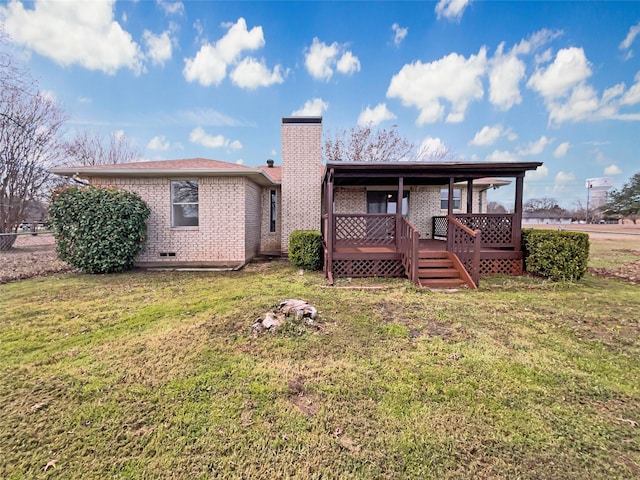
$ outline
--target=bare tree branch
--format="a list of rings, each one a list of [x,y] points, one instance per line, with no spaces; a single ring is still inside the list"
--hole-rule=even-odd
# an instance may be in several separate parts
[[[452,156],[450,151],[447,147],[433,148],[424,145],[419,147],[400,135],[395,128],[374,130],[371,126],[361,126],[338,131],[331,137],[327,137],[324,144],[324,161],[383,162],[396,162],[401,161],[424,162],[451,161]]]
[[[59,134],[66,119],[62,110],[54,101],[38,92],[30,76],[16,65],[11,54],[6,47],[7,41],[6,37],[0,33],[0,64],[5,68],[0,68],[0,233],[11,233],[16,231],[29,205],[42,198],[51,178],[49,169],[60,162],[63,152],[59,138]]]
[[[78,133],[74,139],[66,143],[65,148],[67,157],[66,164],[71,165],[102,165],[124,163],[128,163],[141,160],[142,156],[136,147],[120,132],[112,132],[110,136],[106,141],[99,133],[86,130]]]

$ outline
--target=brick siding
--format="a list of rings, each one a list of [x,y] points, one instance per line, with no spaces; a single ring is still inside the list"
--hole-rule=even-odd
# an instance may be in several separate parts
[[[281,250],[283,254],[287,252],[290,233],[294,230],[320,230],[321,206],[322,130],[322,123],[282,123],[282,211]]]
[[[261,213],[261,232],[260,253],[270,254],[280,253],[281,249],[281,225],[282,219],[281,210],[281,188],[275,187],[266,187],[262,190]],[[276,219],[275,232],[270,232],[270,200],[271,190],[276,190]]]
[[[137,263],[143,265],[173,263],[219,265],[236,266],[248,260],[258,252],[259,246],[260,216],[260,188],[248,179],[241,177],[198,177],[199,203],[199,225],[195,227],[171,227],[171,197],[170,186],[171,178],[104,178],[96,177],[90,179],[92,184],[98,186],[113,186],[138,193],[151,209],[151,214],[147,224],[147,245],[145,250],[137,259]],[[160,253],[175,253],[175,256],[161,256]]]

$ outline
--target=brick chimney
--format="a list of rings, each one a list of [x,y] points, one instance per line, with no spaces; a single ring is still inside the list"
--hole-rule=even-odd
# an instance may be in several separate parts
[[[281,185],[282,207],[281,251],[287,253],[290,233],[294,230],[319,230],[321,217],[322,131],[322,117],[283,117],[281,130],[282,142],[282,181]]]

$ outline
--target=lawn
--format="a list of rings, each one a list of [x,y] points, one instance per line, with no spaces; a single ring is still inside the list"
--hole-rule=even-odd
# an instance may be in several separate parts
[[[530,278],[484,277],[480,290],[451,293],[421,291],[404,280],[363,282],[369,289],[352,288],[362,283],[340,281],[337,288],[327,288],[321,274],[300,273],[283,262],[252,265],[240,272],[140,272],[102,276],[64,274],[0,285],[0,478],[102,479],[107,478],[280,478],[339,479],[408,478],[611,479],[640,477],[640,286],[590,275],[578,284],[557,284]],[[302,298],[318,308],[322,319],[314,325],[293,324],[277,333],[255,334],[250,325],[273,305],[287,298]]]

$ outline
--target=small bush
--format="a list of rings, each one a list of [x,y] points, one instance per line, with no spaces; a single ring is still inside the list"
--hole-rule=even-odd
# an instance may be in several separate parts
[[[131,268],[136,256],[144,250],[146,237],[146,223],[151,211],[136,193],[110,188],[80,187],[71,187],[54,192],[49,209],[49,216],[56,243],[58,257],[76,268],[88,273],[112,273],[125,271]]]
[[[527,272],[549,278],[556,281],[576,281],[582,278],[586,273],[589,254],[589,236],[585,233],[561,231],[522,229],[522,243],[525,267]]]
[[[323,250],[321,233],[318,231],[296,230],[291,233],[289,240],[289,245],[288,256],[290,261],[293,266],[309,270],[321,270],[323,263]]]

